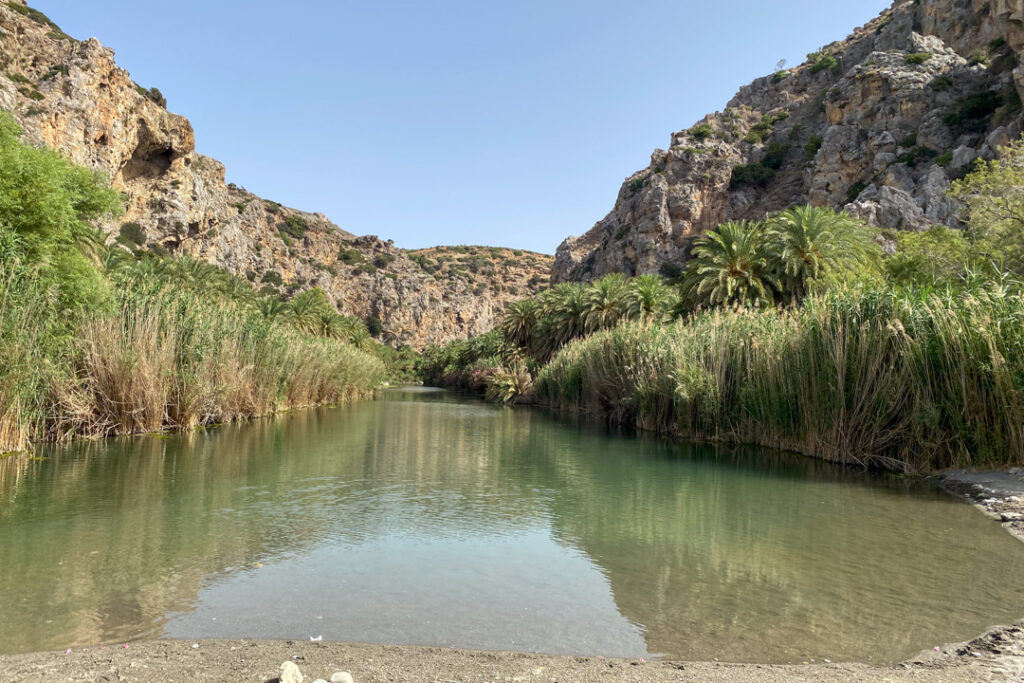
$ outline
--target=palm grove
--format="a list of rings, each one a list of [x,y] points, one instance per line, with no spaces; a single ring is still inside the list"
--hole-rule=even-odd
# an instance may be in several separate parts
[[[950,194],[964,206],[965,230],[937,227],[918,233],[877,230],[843,213],[816,207],[795,207],[757,222],[727,222],[694,242],[686,267],[671,277],[610,275],[588,284],[562,284],[510,307],[501,326],[487,335],[427,351],[422,369],[426,381],[485,392],[494,401],[534,403],[691,438],[779,447],[830,460],[912,471],[966,464],[997,464],[1024,460],[1024,144],[1018,142],[953,185]]]

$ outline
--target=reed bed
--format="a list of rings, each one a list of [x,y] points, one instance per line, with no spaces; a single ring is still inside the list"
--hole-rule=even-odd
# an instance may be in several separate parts
[[[534,402],[687,438],[751,444],[780,448],[832,461],[906,471],[925,471],[954,466],[995,466],[1024,461],[1024,299],[994,290],[961,295],[842,291],[810,298],[804,307],[790,311],[742,310],[709,312],[666,326],[630,323],[571,344],[540,372],[532,390]]]
[[[128,286],[113,309],[74,321],[61,321],[43,291],[33,291],[30,280],[0,283],[0,453],[24,449],[31,441],[180,430],[250,418],[293,408],[337,402],[368,395],[384,381],[385,368],[377,358],[342,341],[310,336],[289,325],[265,319],[256,309],[227,298],[203,296],[196,291],[166,286]]]

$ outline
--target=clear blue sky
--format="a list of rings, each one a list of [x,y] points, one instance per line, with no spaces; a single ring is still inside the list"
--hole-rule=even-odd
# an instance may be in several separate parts
[[[564,237],[586,231],[611,209],[623,178],[646,166],[653,148],[668,146],[670,134],[723,107],[741,85],[771,72],[780,58],[799,64],[808,52],[846,35],[890,5],[890,0],[827,2],[820,0],[735,0],[719,2],[688,0],[531,0],[309,1],[225,0],[29,0],[75,38],[98,37],[141,85],[160,87],[173,111],[191,118],[199,151],[225,162],[229,179],[260,195],[299,209],[323,212],[344,229],[359,234],[376,234],[409,248],[440,244],[492,244],[552,252]]]

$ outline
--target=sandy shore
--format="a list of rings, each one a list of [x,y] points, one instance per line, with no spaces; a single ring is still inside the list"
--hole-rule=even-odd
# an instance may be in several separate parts
[[[579,683],[595,681],[656,683],[673,681],[813,683],[869,682],[977,683],[981,681],[1024,681],[1024,622],[1014,626],[997,628],[972,642],[943,646],[894,667],[884,668],[861,664],[829,664],[769,665],[627,660],[510,653],[477,652],[452,649],[293,641],[225,640],[193,641],[156,640],[76,649],[70,652],[0,656],[0,681],[85,681],[155,683],[159,682],[238,681],[261,683],[277,680],[283,661],[297,664],[308,683],[340,671],[350,672],[356,683],[409,681],[430,683],[504,681]],[[939,485],[966,500],[1003,525],[1006,530],[1024,542],[1024,469],[1005,472],[948,472],[934,478]]]

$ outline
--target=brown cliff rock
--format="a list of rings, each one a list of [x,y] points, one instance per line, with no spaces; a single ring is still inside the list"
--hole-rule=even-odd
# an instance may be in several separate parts
[[[756,81],[742,88],[722,112],[712,114],[690,129],[674,134],[668,151],[656,150],[649,167],[626,179],[612,212],[582,237],[570,237],[557,250],[552,282],[592,279],[611,272],[637,274],[676,270],[685,262],[692,239],[725,220],[760,218],[770,212],[805,203],[843,208],[879,227],[918,230],[937,223],[959,228],[957,207],[944,193],[977,157],[991,158],[996,147],[1020,135],[1022,129],[1021,98],[1024,81],[1016,52],[1024,47],[1024,0],[898,0],[892,8],[843,40],[827,46],[806,64]]]
[[[509,302],[535,293],[546,284],[552,258],[539,255],[508,264],[509,252],[500,251],[489,269],[442,274],[426,272],[409,253],[373,236],[357,237],[334,226],[324,215],[298,212],[225,184],[225,166],[196,152],[193,130],[187,119],[167,111],[158,92],[141,89],[114,60],[114,52],[95,39],[77,41],[64,34],[52,21],[22,4],[0,3],[0,108],[12,112],[24,128],[25,141],[58,149],[76,163],[99,170],[127,200],[126,216],[102,227],[113,244],[127,222],[133,246],[191,256],[217,265],[258,285],[288,293],[315,286],[321,287],[343,313],[381,319],[384,342],[418,348],[479,334],[492,328]],[[492,259],[489,249],[480,257]]]

